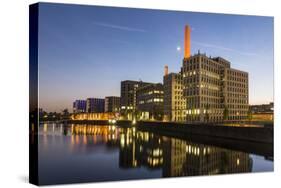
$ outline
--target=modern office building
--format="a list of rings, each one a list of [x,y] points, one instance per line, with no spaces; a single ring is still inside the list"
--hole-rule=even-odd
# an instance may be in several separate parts
[[[185,98],[186,108],[186,122],[219,122],[229,120],[241,120],[246,119],[249,110],[248,101],[248,73],[243,71],[237,70],[230,67],[230,62],[220,57],[214,57],[216,58],[208,57],[198,51],[196,55],[191,55],[190,49],[190,29],[188,25],[185,28],[185,42],[184,40],[185,47],[183,63],[180,73],[183,80],[183,97]],[[173,108],[167,108],[167,114],[171,114]]]
[[[86,112],[86,100],[75,100],[73,103],[73,113],[81,113]]]
[[[114,96],[108,96],[106,97],[105,98],[105,108],[104,106],[105,112],[120,112],[120,97]]]
[[[184,58],[182,69],[183,83],[184,85],[183,94],[186,99],[187,109],[186,107],[187,113],[186,120],[193,122],[220,122],[226,120],[242,120],[247,118],[248,110],[248,73],[243,71],[237,70],[230,67],[230,62],[220,57],[212,58],[198,52],[199,53],[188,58]]]
[[[126,80],[121,82],[121,97],[120,101],[121,105],[121,110],[120,108],[121,115],[124,119],[133,120],[133,118],[136,114],[137,98],[137,90],[140,86],[141,87],[151,84],[152,83],[150,83],[139,81]]]
[[[143,120],[163,120],[163,106],[163,99],[164,95],[163,86],[160,82],[155,84],[151,84],[140,87],[137,90],[137,109],[138,119]]]
[[[103,113],[104,111],[105,99],[97,98],[88,98],[86,101],[86,111],[89,113]]]
[[[179,73],[168,73],[168,68],[169,67],[165,66],[165,71],[163,79],[164,87],[164,121],[170,121],[181,122],[185,121],[186,115],[186,101],[183,95],[183,79],[181,74]]]

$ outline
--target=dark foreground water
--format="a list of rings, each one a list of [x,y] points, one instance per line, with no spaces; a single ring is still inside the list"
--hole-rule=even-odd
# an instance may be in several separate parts
[[[190,176],[254,172],[273,171],[273,161],[267,159],[263,156],[258,156],[253,154],[216,147],[215,146],[193,143],[187,140],[177,139],[154,134],[153,133],[137,131],[134,127],[130,128],[122,128],[115,126],[72,125],[52,124],[42,124],[39,128],[39,184],[46,184],[73,183],[104,181],[157,178],[166,177]]]

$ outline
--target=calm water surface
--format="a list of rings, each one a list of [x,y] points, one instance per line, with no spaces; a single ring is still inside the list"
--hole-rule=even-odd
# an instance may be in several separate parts
[[[71,183],[120,180],[141,179],[167,177],[190,176],[234,173],[255,172],[273,171],[273,161],[265,159],[265,157],[243,152],[226,149],[209,145],[193,143],[187,140],[177,139],[154,134],[153,133],[137,131],[135,128],[122,128],[115,126],[72,125],[52,124],[42,124],[39,128],[39,180],[40,184],[48,184]]]

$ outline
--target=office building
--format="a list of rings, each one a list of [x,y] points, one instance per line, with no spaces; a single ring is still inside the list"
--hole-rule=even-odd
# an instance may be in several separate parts
[[[220,57],[211,58],[199,53],[183,60],[182,74],[184,87],[183,94],[186,99],[187,109],[186,107],[187,113],[186,120],[193,122],[218,122],[230,120],[243,120],[247,118],[248,108],[248,73],[243,71],[237,70],[230,67],[230,62]]]
[[[105,97],[105,108],[104,106],[105,112],[120,112],[120,97],[114,96],[107,96],[109,97]]]
[[[136,114],[137,98],[137,90],[140,86],[141,87],[151,84],[152,83],[150,83],[139,81],[126,80],[121,82],[121,97],[120,101],[121,105],[121,110],[120,108],[122,118],[124,119],[133,120],[133,118]]]
[[[164,86],[164,121],[184,122],[186,117],[186,101],[183,95],[183,79],[181,74],[179,73],[168,73],[168,67],[166,66],[163,80]]]
[[[105,99],[97,98],[88,98],[86,101],[86,109],[88,113],[103,113],[104,111]]]
[[[191,30],[189,26],[186,25],[184,35],[184,57],[180,73],[168,73],[168,67],[165,65],[164,77],[163,81],[164,85],[164,120],[169,121],[203,122],[238,121],[247,119],[249,110],[248,101],[248,73],[243,71],[231,68],[230,62],[221,57],[208,57],[198,51],[196,55],[191,55],[191,42],[190,38],[191,34]]]
[[[163,98],[164,96],[163,85],[159,83],[155,84],[151,84],[140,87],[137,90],[137,111],[139,116],[138,119],[143,120],[163,120]]]
[[[73,103],[73,113],[82,113],[86,112],[86,100],[75,100]]]

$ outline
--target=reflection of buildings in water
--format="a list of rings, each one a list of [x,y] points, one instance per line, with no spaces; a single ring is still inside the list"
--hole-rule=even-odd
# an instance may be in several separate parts
[[[137,145],[136,156],[139,162],[143,165],[151,169],[162,167],[163,161],[163,142],[160,136],[157,136],[151,133],[145,132],[138,132],[137,135],[138,140]]]
[[[89,151],[95,151],[93,150],[85,150],[86,148],[98,145],[102,145],[106,144],[107,149],[119,148],[119,168],[134,168],[143,166],[152,169],[162,169],[163,177],[189,176],[198,175],[205,175],[231,173],[250,172],[252,169],[252,160],[247,153],[238,152],[220,148],[191,143],[183,140],[159,136],[152,134],[154,133],[136,131],[136,127],[126,128],[119,128],[115,126],[104,126],[82,125],[72,124],[71,126],[65,126],[43,125],[42,129],[43,135],[43,146],[44,148],[44,143],[47,144],[47,133],[55,131],[61,135],[70,135],[70,150]]]
[[[102,126],[84,125],[72,124],[69,128],[70,133],[71,137],[71,143],[74,145],[78,145],[82,144],[87,145],[91,144],[89,145],[95,144],[93,145],[101,144],[105,144],[110,148],[116,148],[118,145],[118,139],[119,129],[115,126]]]
[[[129,168],[138,167],[139,165],[138,161],[137,163],[135,152],[136,154],[136,143],[137,141],[135,135],[136,137],[136,132],[135,128],[125,128],[120,130],[120,143],[119,162],[119,167],[124,168]]]
[[[62,142],[62,139],[55,139],[56,137],[57,136],[62,134],[63,132],[63,124],[47,123],[42,123],[44,124],[39,124],[38,128],[39,130],[40,137],[39,138],[40,146],[43,150],[43,148],[47,148],[49,143],[61,141],[59,142]]]
[[[165,148],[170,148],[165,150],[164,157],[163,173],[163,177],[189,176],[200,175],[207,175],[218,174],[233,173],[250,172],[252,169],[252,160],[248,154],[242,152],[232,151],[226,149],[222,149],[217,147],[213,147],[205,146],[201,144],[194,144],[188,143],[184,141],[176,139],[171,139],[169,143],[165,143],[167,144]]]
[[[151,133],[145,132],[137,132],[136,134],[135,128],[129,128],[127,129],[123,129],[123,131],[120,135],[120,147],[119,160],[119,164],[121,168],[131,168],[143,166],[153,169],[161,167],[163,162],[163,147],[161,138],[155,136]]]
[[[163,172],[163,177],[189,176],[196,175],[205,175],[229,173],[250,172],[252,168],[252,160],[248,154],[215,147],[206,146],[201,144],[194,144],[182,140],[171,138],[165,138],[146,132],[136,132],[131,128],[123,129],[120,133],[120,143],[119,164],[121,168],[133,168],[143,166],[147,167],[150,169],[157,169],[162,168]]]
[[[184,141],[179,140],[175,139],[167,139],[165,143],[165,148],[163,156],[164,157],[163,172],[163,177],[172,177],[179,176],[180,173],[182,168],[183,163],[186,161],[186,151],[185,153],[186,147],[186,142]]]
[[[62,133],[63,133],[64,129],[64,125],[63,124],[49,123],[43,123],[45,124],[40,124],[39,127],[39,132],[44,135],[51,135],[53,136],[57,134],[58,135]]]

